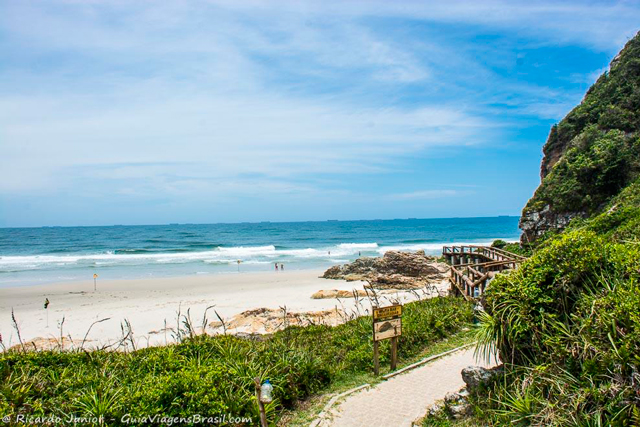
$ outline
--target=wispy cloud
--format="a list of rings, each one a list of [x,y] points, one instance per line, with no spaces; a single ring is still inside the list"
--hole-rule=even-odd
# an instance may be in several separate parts
[[[6,3],[0,16],[0,140],[0,196],[33,198],[54,192],[81,200],[88,194],[170,198],[175,201],[197,192],[212,199],[224,197],[249,198],[257,194],[344,195],[362,192],[349,186],[366,179],[334,179],[344,184],[327,184],[327,176],[368,176],[379,181],[419,167],[409,164],[413,158],[428,158],[431,152],[512,143],[511,137],[519,128],[558,119],[580,98],[585,82],[553,80],[548,68],[520,67],[517,62],[536,50],[572,49],[597,55],[613,55],[640,24],[640,6],[629,2],[592,2],[458,1],[300,1],[186,1],[147,2],[62,0]],[[394,193],[396,202],[454,196],[446,189]],[[581,76],[600,71],[602,62],[580,68]]]

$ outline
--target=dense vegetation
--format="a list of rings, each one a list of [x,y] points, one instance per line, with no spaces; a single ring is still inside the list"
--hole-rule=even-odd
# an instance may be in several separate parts
[[[616,243],[587,230],[571,230],[547,242],[518,270],[497,277],[488,289],[485,300],[487,313],[482,323],[482,341],[489,348],[494,347],[508,367],[506,377],[501,379],[490,393],[490,405],[480,405],[479,412],[496,424],[513,422],[538,425],[632,425],[633,420],[640,421],[640,301],[640,247],[634,244]]]
[[[479,338],[484,352],[497,352],[505,365],[504,374],[470,396],[475,413],[472,418],[455,423],[465,425],[640,426],[640,38],[638,34],[612,63],[610,73],[605,73],[589,91],[582,103],[553,128],[544,150],[543,181],[523,212],[539,211],[548,205],[554,212],[580,212],[564,230],[550,230],[532,245],[519,250],[532,252],[532,256],[517,270],[497,276],[488,286],[483,303],[486,310],[479,331]],[[451,425],[451,421],[440,414],[426,421],[427,425]],[[518,251],[506,242],[495,242],[497,247]]]
[[[602,213],[586,221],[581,221],[577,220],[571,224],[572,228],[584,227],[597,233],[609,239],[623,242],[636,241],[640,236],[640,179],[638,179],[627,187],[615,197],[612,200]]]
[[[615,198],[604,212],[588,220],[576,220],[564,232],[550,234],[538,242],[531,257],[518,269],[498,276],[488,286],[483,303],[486,311],[481,319],[478,335],[482,352],[499,355],[505,366],[504,373],[487,386],[474,391],[470,397],[474,413],[471,418],[453,421],[442,412],[425,420],[425,425],[542,425],[565,426],[640,426],[640,194],[635,183]]]
[[[524,256],[529,256],[531,253],[531,247],[522,247],[519,243],[515,242],[507,242],[503,240],[499,239],[494,241],[490,246],[493,247]]]
[[[103,417],[107,425],[118,425],[124,413],[134,417],[143,416],[187,417],[191,415],[216,416],[231,414],[235,417],[252,417],[257,420],[253,378],[270,379],[274,386],[274,402],[267,406],[270,421],[276,421],[283,409],[293,407],[297,401],[321,390],[340,378],[372,370],[371,316],[363,316],[336,327],[322,326],[290,327],[264,339],[250,339],[233,336],[196,336],[178,344],[129,352],[99,351],[80,351],[70,352],[48,351],[34,352],[10,351],[0,354],[0,414],[14,418],[19,414],[48,417],[55,416],[65,419],[70,415]],[[403,335],[399,345],[399,360],[417,355],[431,344],[459,330],[472,319],[472,307],[461,299],[442,297],[406,304],[403,316]],[[384,341],[381,350],[381,363],[389,362],[389,344]]]
[[[549,204],[557,212],[582,212],[589,215],[597,211],[613,196],[617,194],[637,176],[640,170],[640,138],[636,132],[628,134],[620,130],[602,130],[596,125],[590,125],[582,131],[542,183],[527,208],[538,210]]]
[[[552,129],[544,149],[545,159],[542,166],[543,180],[535,194],[524,209],[524,213],[541,210],[548,205],[557,213],[575,212],[590,215],[596,212],[615,195],[640,175],[640,35],[636,35],[625,47],[611,65],[610,71],[603,74],[587,93],[583,101]]]

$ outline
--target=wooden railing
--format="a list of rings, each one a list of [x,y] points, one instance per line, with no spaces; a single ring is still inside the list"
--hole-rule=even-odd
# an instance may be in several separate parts
[[[479,298],[483,293],[488,283],[498,272],[510,269],[514,269],[527,258],[516,254],[496,248],[472,245],[443,247],[443,255],[450,265],[450,280],[453,290],[459,292],[469,300]]]
[[[443,256],[446,258],[459,258],[472,256],[481,256],[489,260],[494,260],[498,261],[505,260],[523,260],[527,258],[498,248],[484,246],[470,245],[466,245],[464,246],[443,246]]]

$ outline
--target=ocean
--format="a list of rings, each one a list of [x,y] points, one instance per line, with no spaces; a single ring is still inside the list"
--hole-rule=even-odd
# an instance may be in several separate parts
[[[443,245],[464,243],[487,244],[498,238],[513,241],[519,238],[518,217],[489,217],[483,218],[416,219],[307,222],[273,223],[203,224],[181,224],[137,226],[9,228],[0,228],[0,286],[16,286],[80,280],[92,280],[93,274],[98,274],[99,279],[129,279],[268,270],[273,269],[276,262],[284,264],[285,269],[302,269],[325,268],[333,264],[349,262],[360,256],[380,256],[389,250],[424,250],[430,254],[439,254]]]

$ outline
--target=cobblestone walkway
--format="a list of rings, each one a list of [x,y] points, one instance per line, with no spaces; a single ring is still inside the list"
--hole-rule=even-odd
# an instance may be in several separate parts
[[[329,417],[320,424],[321,426],[344,427],[370,427],[377,426],[384,427],[411,426],[413,421],[425,414],[428,407],[436,401],[443,398],[449,392],[455,392],[465,385],[461,377],[461,370],[467,366],[474,365],[487,367],[493,366],[473,357],[474,348],[464,349],[387,380],[370,389],[347,396],[344,401],[335,405],[329,413]]]

